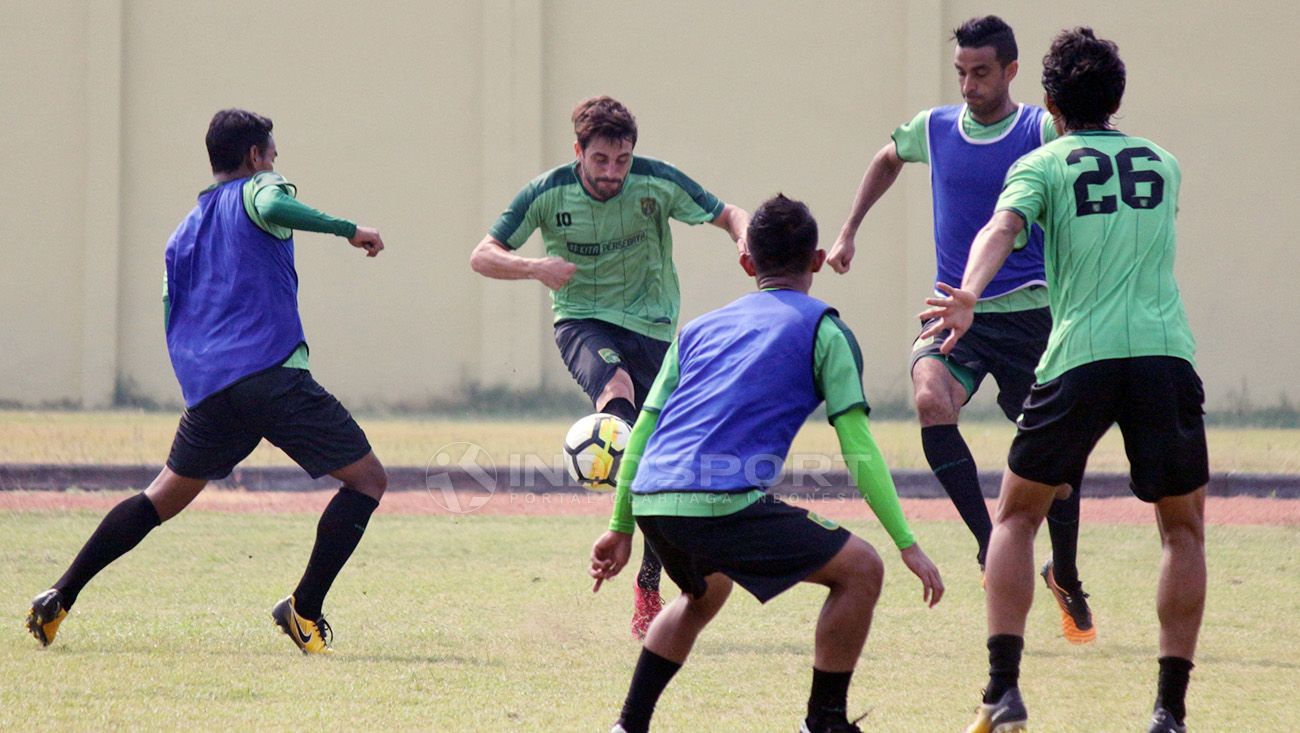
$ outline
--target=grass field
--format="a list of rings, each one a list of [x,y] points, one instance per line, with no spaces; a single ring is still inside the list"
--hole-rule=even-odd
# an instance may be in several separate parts
[[[0,730],[28,729],[606,731],[616,716],[639,647],[627,637],[630,576],[592,596],[583,570],[587,549],[603,524],[588,517],[378,516],[326,604],[340,654],[330,659],[303,658],[269,621],[269,607],[295,584],[314,531],[314,515],[190,512],[162,528],[88,586],[52,648],[40,651],[21,626],[27,599],[53,581],[101,516],[79,511],[0,513],[0,585],[10,621],[0,626]],[[1159,550],[1151,526],[1084,525],[1081,560],[1101,631],[1097,645],[1076,649],[1060,639],[1055,609],[1040,591],[1030,619],[1023,685],[1037,731],[1139,731],[1152,699],[1155,675],[1153,590]],[[1294,692],[1300,684],[1294,621],[1300,614],[1300,528],[1218,526],[1209,528],[1211,594],[1190,699],[1190,723],[1196,731],[1292,731],[1297,721]],[[956,731],[969,722],[985,672],[982,596],[960,524],[934,521],[917,527],[932,557],[947,573],[948,596],[929,611],[919,601],[919,586],[891,550],[886,551],[887,584],[850,698],[851,711],[871,710],[866,729],[878,731]],[[813,624],[823,593],[803,586],[762,607],[740,591],[700,641],[690,662],[664,695],[656,720],[658,731],[795,731],[807,694]],[[856,527],[879,546],[885,538],[873,527]]]
[[[0,463],[95,463],[160,465],[167,456],[179,415],[170,413],[118,412],[46,412],[0,411]],[[383,462],[391,466],[425,466],[441,445],[463,441],[479,444],[503,466],[511,454],[553,457],[569,424],[563,421],[535,422],[364,417],[358,418]],[[1212,471],[1300,474],[1300,429],[1210,428],[1208,434]],[[893,469],[926,469],[917,428],[913,421],[873,421],[871,429]],[[981,469],[1003,468],[1015,426],[1006,421],[963,423],[963,432]],[[822,421],[810,420],[797,437],[791,454],[838,455],[838,446],[833,429]],[[1101,442],[1089,462],[1090,471],[1127,471],[1127,462],[1118,431],[1112,430]],[[244,464],[257,466],[292,465],[287,456],[264,442]]]

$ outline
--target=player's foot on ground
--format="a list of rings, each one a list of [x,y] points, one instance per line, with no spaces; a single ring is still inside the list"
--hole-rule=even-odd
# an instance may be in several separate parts
[[[1017,733],[1027,731],[1027,712],[1018,689],[1013,687],[1007,690],[998,701],[992,704],[981,704],[975,721],[967,728],[966,733]]]
[[[1148,733],[1186,733],[1187,729],[1186,725],[1178,723],[1170,712],[1161,706],[1156,706],[1153,714]]]
[[[53,641],[60,625],[67,615],[67,611],[63,605],[63,598],[61,592],[55,589],[49,589],[36,596],[32,601],[30,610],[26,620],[27,629],[44,647],[50,645]]]
[[[659,592],[655,590],[645,590],[637,586],[634,591],[635,595],[634,612],[631,622],[631,632],[633,637],[638,640],[644,640],[650,624],[663,608],[663,600]]]
[[[1096,630],[1087,600],[1088,594],[1082,591],[1081,587],[1074,593],[1067,592],[1056,583],[1053,572],[1053,562],[1049,560],[1040,573],[1056,601],[1060,610],[1063,633],[1067,641],[1073,644],[1086,644],[1094,642],[1096,638]]]
[[[277,603],[272,610],[272,616],[275,623],[298,647],[305,654],[333,654],[334,650],[328,645],[332,639],[332,631],[323,616],[313,621],[300,616],[295,610],[293,596],[289,596]]]

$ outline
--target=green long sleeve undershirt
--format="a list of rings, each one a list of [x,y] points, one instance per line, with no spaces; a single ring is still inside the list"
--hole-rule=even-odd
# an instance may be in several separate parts
[[[916,541],[903,514],[888,467],[870,431],[868,418],[864,409],[856,407],[834,418],[834,425],[847,466],[858,490],[900,551],[914,545]],[[658,411],[643,410],[633,428],[620,465],[613,510],[609,526],[610,530],[632,535],[635,527],[631,488],[641,457],[658,421]],[[748,504],[738,502],[737,511]]]
[[[281,231],[273,231],[262,223],[271,225],[282,230],[295,230],[325,233],[348,238],[355,236],[357,225],[349,220],[336,218],[300,202],[284,190],[281,186],[271,185],[260,188],[256,193],[253,200],[254,211],[262,221],[253,220],[262,228],[282,239],[287,238],[288,234]]]

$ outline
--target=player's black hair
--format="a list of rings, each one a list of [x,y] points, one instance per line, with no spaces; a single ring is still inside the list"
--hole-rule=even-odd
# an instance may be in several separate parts
[[[270,119],[246,110],[232,108],[218,111],[211,120],[206,137],[206,144],[213,173],[229,172],[239,168],[250,147],[255,146],[262,150],[268,146],[273,124]]]
[[[997,61],[1004,67],[1018,59],[1018,49],[1012,28],[998,16],[989,15],[983,17],[971,18],[953,31],[953,38],[961,48],[995,47]]]
[[[758,273],[767,275],[798,274],[806,272],[817,248],[818,238],[817,224],[809,209],[803,202],[791,199],[780,193],[766,201],[754,212],[747,230],[746,239],[748,250]]]
[[[637,141],[637,124],[634,116],[624,105],[611,97],[602,95],[584,100],[577,105],[573,111],[572,116],[576,138],[580,148],[585,150],[590,140],[599,137],[617,141],[628,140],[634,148]]]
[[[1068,130],[1105,127],[1111,115],[1118,109],[1126,84],[1126,68],[1118,53],[1118,46],[1112,41],[1097,38],[1091,28],[1079,27],[1061,31],[1053,41],[1048,54],[1044,57],[1042,83],[1047,96],[1060,112]]]

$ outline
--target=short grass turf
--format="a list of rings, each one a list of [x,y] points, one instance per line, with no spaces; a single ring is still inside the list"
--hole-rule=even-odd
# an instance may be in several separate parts
[[[594,596],[584,572],[588,548],[602,527],[590,518],[378,516],[325,604],[339,654],[329,659],[303,657],[270,621],[269,608],[296,584],[314,534],[314,515],[187,513],[158,530],[88,586],[51,647],[42,651],[22,626],[30,597],[56,579],[101,517],[95,512],[0,513],[0,586],[9,621],[0,625],[0,730],[270,730],[607,731],[617,715],[639,647],[628,636],[631,570]],[[1037,731],[1142,730],[1154,694],[1156,621],[1153,605],[1159,550],[1152,526],[1093,525],[1084,527],[1080,562],[1099,624],[1099,641],[1090,647],[1071,647],[1060,638],[1057,610],[1039,584],[1029,623],[1022,686]],[[922,607],[919,583],[905,570],[877,524],[854,527],[883,550],[888,579],[850,695],[850,713],[870,712],[864,724],[873,731],[956,731],[969,722],[985,677],[983,596],[967,532],[955,522],[916,523],[917,534],[946,577],[947,595],[935,610]],[[1294,690],[1300,685],[1294,621],[1300,617],[1300,530],[1294,527],[1210,527],[1210,598],[1189,700],[1191,730],[1291,731],[1297,724]],[[796,731],[806,701],[814,623],[824,591],[803,585],[763,607],[738,588],[660,702],[657,731]]]

